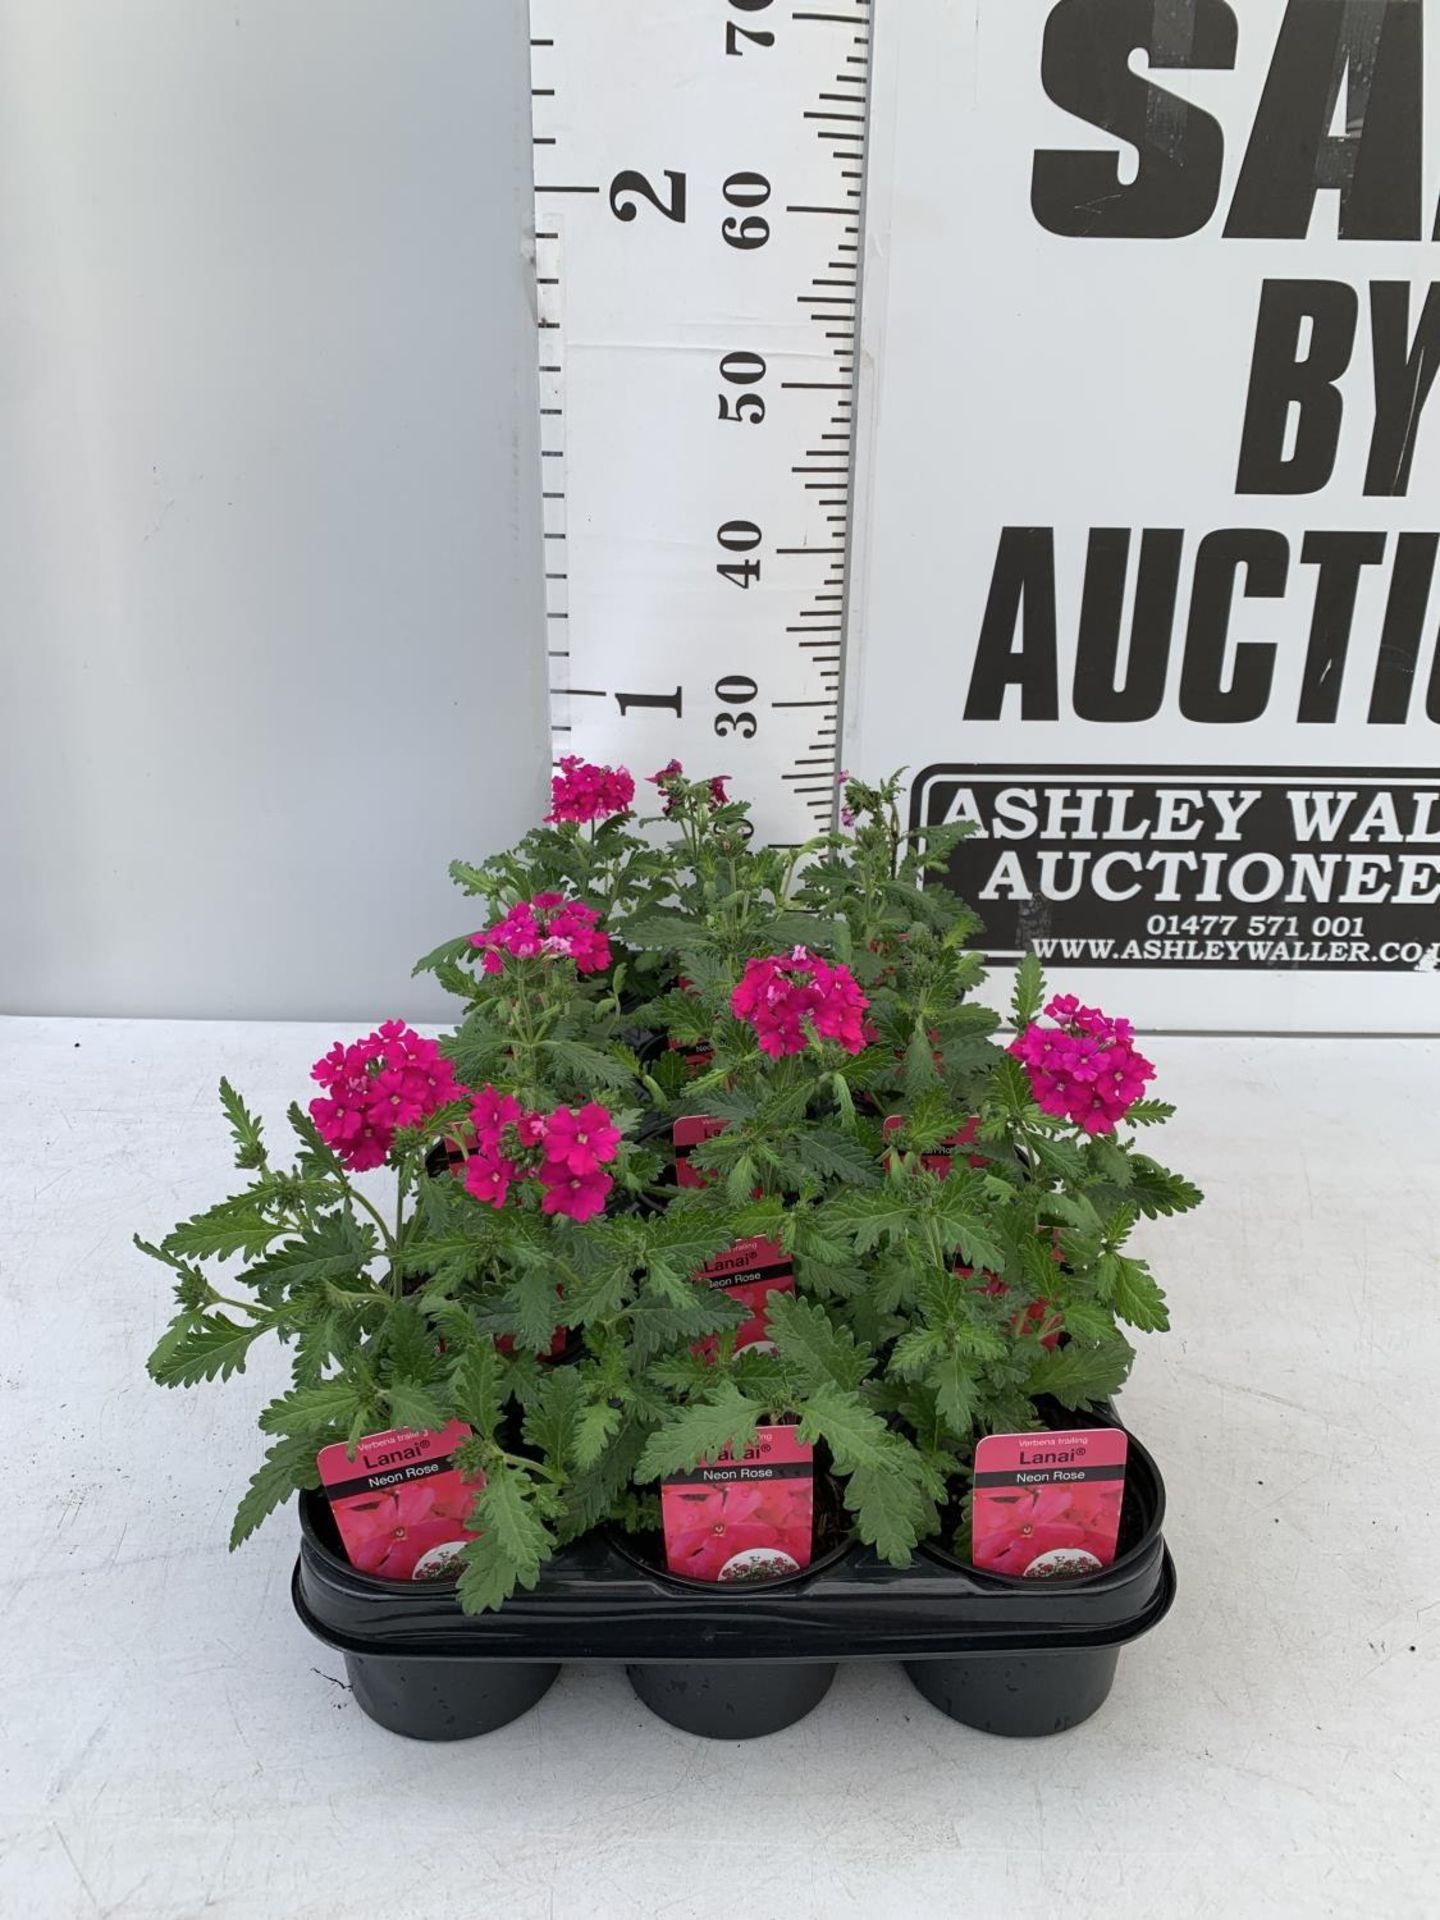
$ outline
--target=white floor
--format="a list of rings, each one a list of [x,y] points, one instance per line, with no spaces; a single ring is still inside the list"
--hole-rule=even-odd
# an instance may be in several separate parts
[[[1171,1295],[1177,1332],[1145,1344],[1124,1411],[1165,1468],[1181,1597],[1165,1626],[1123,1657],[1115,1695],[1095,1721],[1051,1743],[1000,1743],[949,1723],[887,1665],[846,1669],[817,1713],[783,1736],[734,1748],[695,1741],[651,1718],[615,1671],[571,1669],[536,1711],[498,1735],[446,1748],[403,1743],[367,1722],[289,1608],[294,1529],[284,1514],[232,1559],[223,1546],[231,1511],[258,1452],[252,1418],[274,1381],[266,1368],[224,1387],[167,1393],[147,1383],[142,1362],[167,1310],[164,1275],[128,1245],[208,1201],[228,1175],[227,1139],[212,1093],[222,1071],[277,1120],[332,1033],[315,1027],[14,1020],[0,1023],[0,1399],[8,1477],[0,1542],[0,1914],[423,1920],[630,1920],[991,1914],[1174,1920],[1255,1915],[1400,1917],[1440,1914],[1440,1333],[1436,1313],[1440,1042],[1156,1040],[1161,1093],[1181,1103],[1166,1149],[1211,1195],[1201,1213],[1146,1233]]]

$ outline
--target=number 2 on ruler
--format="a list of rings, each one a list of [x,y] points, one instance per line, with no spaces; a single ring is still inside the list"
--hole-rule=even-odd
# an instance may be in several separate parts
[[[776,37],[772,31],[741,28],[734,20],[726,22],[726,51],[728,55],[741,55],[745,52],[738,42],[743,38],[761,47],[773,47]],[[754,13],[763,11],[772,4],[772,0],[728,0],[731,6],[741,12]]]

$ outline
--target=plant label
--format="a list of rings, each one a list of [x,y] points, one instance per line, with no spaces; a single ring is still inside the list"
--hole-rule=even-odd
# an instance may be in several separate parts
[[[688,1188],[703,1188],[713,1176],[690,1165],[690,1156],[694,1148],[717,1136],[725,1130],[725,1122],[721,1119],[700,1115],[689,1115],[674,1120],[672,1131],[677,1186]]]
[[[687,1077],[693,1079],[709,1069],[714,1059],[713,1050],[706,1044],[687,1044],[671,1038],[667,1042],[668,1051],[680,1061]]]
[[[1072,1431],[993,1435],[981,1439],[976,1450],[972,1515],[972,1562],[982,1570],[1035,1579],[1067,1579],[1099,1572],[1116,1558],[1129,1436],[1116,1428],[1091,1428]]]
[[[697,1283],[722,1292],[745,1307],[748,1314],[735,1333],[734,1352],[750,1348],[771,1348],[768,1332],[768,1301],[773,1292],[793,1293],[795,1285],[792,1259],[778,1243],[765,1237],[753,1236],[739,1240],[700,1269],[694,1277]],[[696,1343],[692,1351],[703,1358],[714,1358],[720,1336],[708,1335]]]
[[[664,1481],[661,1491],[666,1560],[670,1571],[695,1579],[720,1583],[763,1582],[799,1572],[809,1565],[812,1556],[814,1501],[813,1447],[800,1443],[792,1425],[758,1427],[753,1442],[737,1455],[727,1449],[714,1459]]]
[[[463,1480],[452,1456],[458,1444],[471,1436],[471,1427],[457,1419],[435,1433],[395,1428],[359,1440],[352,1458],[345,1442],[329,1445],[317,1454],[317,1464],[347,1555],[355,1568],[395,1581],[437,1579],[454,1575],[462,1546],[476,1534],[465,1524],[484,1479]]]

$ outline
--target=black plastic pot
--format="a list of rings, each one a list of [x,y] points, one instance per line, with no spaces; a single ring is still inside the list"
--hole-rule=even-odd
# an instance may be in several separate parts
[[[627,1674],[637,1695],[655,1714],[685,1731],[710,1738],[745,1739],[776,1733],[801,1720],[821,1702],[834,1680],[838,1663],[809,1660],[756,1662],[733,1659],[722,1663],[699,1661],[627,1663]],[[634,1538],[612,1531],[609,1545],[648,1578],[679,1593],[689,1591],[711,1602],[747,1610],[757,1588],[701,1581],[668,1572],[655,1564]],[[766,1595],[813,1581],[846,1559],[854,1549],[838,1487],[826,1476],[819,1489],[828,1518],[821,1535],[842,1536],[800,1573],[763,1583]],[[657,1538],[647,1543],[652,1551],[664,1551]]]
[[[1123,1552],[1105,1572],[1074,1582],[1027,1581],[982,1573],[932,1548],[903,1570],[887,1566],[862,1546],[843,1547],[791,1579],[739,1589],[677,1579],[644,1567],[605,1534],[593,1533],[556,1554],[533,1591],[516,1593],[497,1613],[466,1617],[450,1584],[393,1582],[360,1573],[343,1558],[324,1497],[309,1493],[301,1498],[302,1545],[293,1586],[296,1609],[309,1629],[345,1655],[358,1704],[382,1725],[417,1738],[459,1738],[503,1725],[540,1699],[564,1661],[602,1661],[625,1666],[641,1699],[673,1724],[717,1739],[754,1737],[793,1723],[822,1699],[839,1661],[884,1659],[902,1662],[924,1696],[955,1720],[996,1733],[1024,1736],[1061,1731],[1094,1713],[1110,1689],[1119,1649],[1159,1623],[1173,1602],[1176,1575],[1161,1534],[1164,1489],[1149,1453],[1132,1441]]]
[[[486,1662],[365,1655],[345,1651],[343,1660],[356,1702],[369,1717],[391,1731],[419,1740],[461,1740],[494,1731],[522,1715],[540,1700],[560,1674],[559,1663]]]
[[[906,1662],[906,1671],[920,1693],[947,1716],[979,1730],[1008,1737],[1038,1737],[1066,1731],[1092,1716],[1104,1703],[1113,1687],[1120,1647],[1129,1636],[1108,1634],[1094,1645],[1008,1654],[980,1654],[975,1657]],[[1121,1533],[1121,1552],[1099,1580],[1123,1581],[1132,1569],[1148,1566],[1158,1546],[1163,1555],[1164,1487],[1155,1462],[1131,1435]],[[932,1543],[924,1549],[927,1556],[977,1582],[990,1583],[998,1592],[1022,1591],[1034,1585],[1023,1578],[984,1573]],[[1057,1425],[1090,1426],[1119,1425],[1112,1408],[1077,1416],[1053,1409]],[[1138,1635],[1156,1622],[1147,1618],[1135,1627]],[[1080,1592],[1094,1584],[1088,1580],[1075,1584]]]
[[[638,1698],[658,1716],[686,1732],[714,1739],[741,1740],[777,1733],[801,1720],[818,1705],[834,1682],[836,1663],[806,1662],[755,1663],[734,1661],[709,1664],[690,1661],[676,1664],[629,1664],[626,1670]]]
[[[1066,1731],[1093,1715],[1109,1696],[1118,1664],[1119,1647],[1111,1644],[1084,1651],[1013,1655],[982,1655],[972,1659],[906,1662],[906,1671],[923,1696],[948,1717],[985,1732],[1012,1737],[1044,1736]]]

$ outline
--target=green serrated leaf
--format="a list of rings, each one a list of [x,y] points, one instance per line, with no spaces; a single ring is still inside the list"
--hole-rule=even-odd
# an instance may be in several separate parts
[[[1009,1053],[1002,1053],[996,1062],[991,1075],[992,1094],[1003,1112],[1013,1120],[1027,1120],[1037,1113],[1030,1080],[1023,1064]]]
[[[152,1356],[151,1376],[162,1386],[194,1385],[202,1380],[227,1379],[234,1373],[243,1371],[250,1346],[275,1323],[267,1315],[243,1327],[222,1314],[213,1313],[197,1319],[178,1340],[163,1340]]]
[[[452,1374],[450,1389],[450,1401],[456,1416],[466,1421],[478,1435],[490,1436],[499,1423],[508,1394],[503,1361],[491,1342],[479,1340],[467,1346]]]
[[[540,1042],[541,1051],[587,1092],[597,1088],[622,1089],[632,1088],[640,1070],[634,1056],[623,1048],[610,1053],[569,1038],[552,1038]]]
[[[1043,969],[1037,956],[1032,951],[1026,953],[1017,970],[1012,996],[1012,1012],[1017,1030],[1022,1030],[1038,1018],[1045,999],[1045,982]]]
[[[1120,1254],[1107,1252],[1102,1255],[1096,1266],[1096,1289],[1101,1299],[1110,1303],[1120,1319],[1142,1331],[1165,1331],[1170,1325],[1164,1295],[1145,1262]]]
[[[265,1210],[265,1197],[253,1191],[230,1197],[192,1218],[177,1224],[160,1244],[165,1254],[199,1259],[210,1258],[227,1259],[239,1254],[250,1260],[259,1256],[277,1239],[290,1230],[286,1223],[274,1220]]]
[[[538,1354],[549,1351],[560,1319],[560,1296],[556,1287],[553,1267],[548,1264],[529,1266],[522,1270],[505,1290],[504,1301],[511,1318],[513,1334],[519,1349]]]
[[[1142,1154],[1132,1154],[1127,1158],[1131,1172],[1130,1197],[1147,1219],[1186,1212],[1201,1204],[1204,1195],[1197,1186]]]
[[[1078,1187],[1083,1183],[1090,1171],[1083,1153],[1073,1142],[1054,1135],[1037,1131],[1028,1136],[1027,1145],[1044,1173],[1070,1187]]]
[[[616,1426],[608,1444],[602,1443],[593,1461],[581,1461],[578,1456],[581,1443],[577,1443],[577,1470],[566,1491],[566,1511],[556,1527],[560,1538],[566,1541],[580,1537],[607,1517],[617,1499],[630,1482],[646,1439],[646,1429],[633,1422]],[[601,1410],[597,1407],[586,1411],[598,1416]],[[613,1408],[618,1423],[625,1417]]]
[[[236,1145],[235,1165],[239,1170],[260,1171],[268,1166],[261,1121],[246,1108],[241,1098],[227,1079],[222,1078],[219,1085],[219,1097]]]
[[[830,1449],[837,1469],[842,1474],[850,1473],[865,1465],[880,1466],[885,1458],[887,1442],[892,1437],[881,1416],[861,1401],[855,1392],[827,1383],[808,1394],[802,1420],[802,1439],[824,1439]]]
[[[623,1417],[621,1409],[608,1402],[589,1403],[580,1412],[572,1444],[573,1461],[576,1468],[584,1471],[593,1468],[601,1458],[620,1429]]]
[[[948,1143],[963,1126],[964,1116],[959,1114],[944,1087],[935,1085],[921,1090],[906,1108],[896,1138],[901,1150],[908,1152],[930,1153]]]
[[[267,1451],[264,1462],[253,1476],[237,1510],[230,1535],[229,1545],[232,1552],[254,1532],[267,1516],[295,1492],[318,1486],[314,1444],[304,1438],[288,1437],[280,1440]]]
[[[293,1390],[267,1405],[258,1418],[261,1431],[311,1440],[335,1426],[348,1425],[362,1405],[362,1398],[353,1382],[344,1377]]]
[[[798,1131],[793,1143],[794,1158],[799,1167],[824,1179],[840,1181],[851,1187],[877,1186],[882,1176],[874,1154],[856,1137],[837,1128],[813,1125]]]
[[[941,1242],[947,1249],[958,1249],[966,1265],[976,1269],[992,1270],[1002,1267],[1005,1261],[1004,1249],[991,1221],[985,1217],[985,1184],[973,1171],[957,1169],[939,1183],[939,1190],[933,1202],[933,1216]]]
[[[845,1503],[855,1517],[858,1536],[894,1565],[906,1565],[917,1542],[936,1525],[933,1476],[912,1444],[888,1428],[880,1415],[831,1385],[812,1394],[802,1416],[801,1439],[823,1439],[829,1447],[838,1473],[845,1479]]]
[[[480,897],[488,899],[495,893],[499,884],[498,875],[481,867],[465,861],[455,860],[450,863],[447,870],[454,884],[469,897]]]
[[[1128,1238],[1139,1218],[1139,1208],[1127,1203],[1114,1210],[1104,1223],[1103,1235],[1107,1250],[1116,1252]]]
[[[742,1448],[751,1442],[765,1409],[739,1392],[730,1382],[719,1383],[708,1401],[678,1410],[664,1426],[651,1435],[637,1465],[637,1477],[642,1481],[662,1478],[668,1473],[687,1470],[729,1448]]]
[[[1101,1221],[1095,1208],[1086,1196],[1055,1191],[1043,1195],[1043,1211],[1057,1217],[1062,1223],[1080,1233],[1098,1236],[1101,1231]]]
[[[683,1306],[653,1298],[638,1298],[628,1313],[634,1358],[642,1367],[666,1349],[734,1329],[745,1319],[746,1310],[722,1291],[692,1288]]]
[[[672,1205],[659,1219],[646,1225],[643,1236],[642,1264],[651,1270],[660,1265],[669,1273],[689,1284],[708,1263],[731,1246],[735,1237],[728,1212],[709,1205],[695,1206]]]
[[[1063,1317],[1065,1330],[1078,1340],[1092,1342],[1113,1339],[1117,1332],[1114,1313],[1097,1302],[1071,1300],[1064,1306]]]
[[[1091,1347],[1076,1339],[1051,1351],[1042,1350],[1034,1362],[1026,1387],[1031,1396],[1048,1395],[1070,1410],[1085,1409],[1109,1398],[1123,1386],[1134,1356],[1125,1340],[1117,1338]]]
[[[906,1047],[903,1066],[903,1084],[907,1101],[913,1103],[925,1089],[938,1085],[939,1075],[935,1060],[936,1046],[922,1020],[915,1024]]]
[[[827,1204],[826,1220],[829,1227],[848,1236],[858,1254],[868,1253],[883,1242],[906,1239],[915,1224],[915,1200],[909,1188],[886,1186],[877,1190],[840,1192]]]
[[[479,1529],[479,1537],[467,1546],[457,1591],[463,1611],[470,1613],[496,1609],[520,1586],[531,1590],[538,1582],[541,1569],[556,1543],[532,1504],[532,1483],[519,1471],[501,1467],[488,1471],[485,1485],[478,1494],[468,1523]]]
[[[644,950],[679,949],[694,941],[697,933],[696,923],[689,916],[678,912],[650,911],[624,920],[617,929],[627,947]],[[687,967],[687,972],[693,979],[697,969]]]
[[[871,1372],[873,1361],[870,1348],[857,1342],[847,1328],[833,1321],[822,1307],[795,1294],[771,1293],[767,1305],[768,1335],[782,1360],[810,1387],[829,1382],[849,1392],[859,1387]]]
[[[726,1174],[725,1189],[728,1198],[738,1205],[748,1199],[756,1183],[757,1171],[755,1160],[748,1152],[742,1152]]]
[[[343,1176],[343,1169],[337,1155],[322,1139],[311,1117],[303,1111],[297,1103],[292,1103],[287,1110],[287,1120],[303,1147],[299,1162],[302,1168],[333,1175]]]
[[[897,1340],[890,1356],[887,1373],[894,1378],[910,1380],[922,1378],[945,1349],[944,1335],[927,1326],[913,1327]]]
[[[389,1381],[384,1390],[389,1405],[392,1425],[422,1432],[435,1432],[446,1425],[446,1416],[443,1405],[432,1386],[416,1380],[398,1379]]]
[[[981,1383],[970,1360],[959,1353],[946,1353],[933,1364],[926,1377],[926,1382],[934,1392],[937,1411],[954,1437],[962,1441],[969,1437],[980,1401]]]
[[[412,971],[412,978],[424,972],[439,973],[452,970],[461,960],[474,956],[473,936],[467,934],[445,941],[415,962]],[[468,976],[460,975],[466,989],[473,986],[473,980]]]
[[[375,1229],[344,1210],[317,1219],[299,1234],[270,1251],[247,1271],[246,1279],[270,1306],[278,1305],[281,1300],[329,1286],[353,1289],[364,1282],[369,1264],[375,1258],[378,1246]]]
[[[1130,1158],[1117,1144],[1112,1136],[1097,1136],[1090,1141],[1088,1152],[1096,1173],[1111,1185],[1124,1189],[1132,1184],[1133,1170]]]

